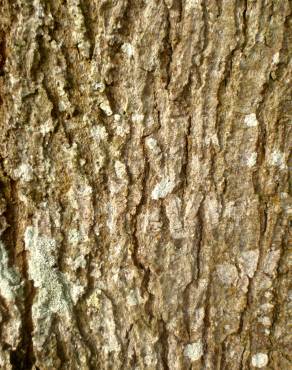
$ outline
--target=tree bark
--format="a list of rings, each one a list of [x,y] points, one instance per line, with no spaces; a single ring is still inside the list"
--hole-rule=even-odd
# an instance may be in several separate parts
[[[292,140],[291,119],[291,3],[286,0],[0,0],[0,329],[0,369],[158,369],[264,369],[287,370],[292,368],[291,326],[292,322],[291,253],[292,196],[291,191]]]

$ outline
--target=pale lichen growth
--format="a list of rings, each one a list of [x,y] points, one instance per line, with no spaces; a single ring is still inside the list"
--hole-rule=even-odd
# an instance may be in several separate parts
[[[100,236],[100,227],[97,223],[94,227],[94,233],[96,237]]]
[[[85,291],[85,287],[81,285],[72,284],[71,288],[70,290],[73,303],[76,304],[80,298],[81,298]]]
[[[265,317],[259,317],[258,320],[259,322],[263,324],[263,325],[268,327],[271,326],[271,321],[269,317],[267,316],[263,316]]]
[[[108,116],[111,116],[113,113],[108,100],[104,98],[102,102],[99,105],[100,109]]]
[[[116,160],[114,165],[116,176],[121,180],[127,180],[127,172],[125,164],[118,160]]]
[[[286,168],[285,157],[284,153],[278,150],[274,150],[270,155],[269,162],[272,166],[274,166],[278,167],[283,170],[284,169]]]
[[[102,82],[94,82],[92,85],[92,87],[94,91],[103,92],[105,91],[105,87],[106,87],[104,83]]]
[[[84,21],[84,17],[82,13],[79,0],[69,0],[69,10],[74,26],[72,34],[73,39],[81,53],[83,57],[87,58],[89,57],[90,49],[90,44],[88,40],[86,38],[86,30]]]
[[[143,298],[142,298],[138,289],[136,288],[130,291],[127,297],[127,302],[130,307],[138,305],[143,302]]]
[[[280,54],[281,53],[277,52],[273,55],[272,61],[272,65],[273,64],[275,65],[279,63],[280,59]]]
[[[114,114],[113,118],[115,123],[116,123],[120,122],[122,117],[121,116],[120,114]]]
[[[24,163],[22,163],[18,168],[14,170],[14,176],[17,178],[19,178],[25,182],[28,182],[32,180],[33,178],[33,171],[32,167],[28,164]]]
[[[157,364],[157,359],[155,354],[153,354],[153,350],[149,349],[152,347],[148,346],[147,345],[146,350],[148,349],[149,353],[144,356],[144,362],[146,366],[151,368],[155,368]]]
[[[203,345],[201,340],[198,341],[187,345],[186,346],[184,350],[184,356],[187,357],[192,361],[196,361],[200,359],[203,355]]]
[[[0,240],[0,294],[7,302],[7,303],[11,302],[15,302],[15,299],[19,296],[21,292],[20,277],[18,273],[11,267],[9,267],[8,254],[4,245]]]
[[[145,140],[146,145],[150,151],[151,150],[154,154],[159,155],[161,152],[161,150],[158,145],[157,141],[153,138],[150,137]]]
[[[238,279],[238,273],[236,267],[233,265],[228,263],[224,263],[224,264],[217,265],[216,270],[217,270],[217,274],[219,278],[224,285],[235,285]]]
[[[242,253],[239,259],[242,265],[244,272],[251,278],[253,277],[256,270],[259,256],[259,250],[251,250]]]
[[[263,269],[266,274],[271,275],[275,272],[280,258],[281,252],[279,249],[277,250],[271,250],[267,255],[264,260],[264,267]]]
[[[98,125],[91,128],[91,136],[98,142],[102,141],[107,140],[108,136],[108,134],[104,126],[100,125]]]
[[[4,245],[0,240],[0,296],[5,302],[9,311],[9,319],[10,323],[7,329],[7,331],[5,334],[5,329],[3,325],[1,310],[0,311],[1,337],[7,343],[15,350],[19,344],[20,336],[20,332],[22,324],[21,315],[19,308],[19,304],[23,301],[23,296],[22,283],[19,274],[15,270],[15,269],[9,266],[8,254]],[[3,366],[2,369],[7,368]],[[1,304],[2,307],[3,300]],[[1,365],[1,358],[0,363]]]
[[[175,187],[175,184],[173,180],[169,177],[165,177],[155,186],[151,194],[152,199],[157,200],[161,198],[165,198],[168,194],[172,192],[172,191]]]
[[[110,231],[110,233],[114,233],[116,227],[114,217],[113,217],[115,210],[109,202],[107,205],[107,211],[108,217],[106,223],[107,226]]]
[[[129,134],[130,130],[130,128],[128,122],[121,117],[122,116],[118,114],[114,114],[113,119],[114,126],[116,134],[117,135],[124,138],[125,137]]]
[[[40,130],[41,134],[45,136],[48,133],[52,131],[53,131],[54,127],[53,122],[52,124],[52,120],[47,120],[47,121],[43,123],[40,127]]]
[[[193,10],[193,8],[197,7],[195,6],[200,6],[201,4],[201,0],[186,0],[185,5],[185,10],[188,11]]]
[[[87,300],[87,304],[89,307],[98,308],[100,304],[100,299],[101,291],[99,289],[95,289],[90,295]]]
[[[73,258],[69,257],[67,260],[68,265],[75,271],[80,268],[84,269],[85,268],[87,263],[84,255],[78,255],[77,257]]]
[[[260,306],[261,310],[265,312],[269,312],[273,310],[274,307],[271,303],[267,302],[268,303],[265,303]]]
[[[257,152],[253,152],[251,153],[250,153],[246,160],[246,165],[251,168],[252,167],[256,165],[257,161]]]
[[[252,356],[252,366],[253,366],[257,368],[262,368],[266,366],[267,366],[268,362],[269,362],[268,355],[265,353],[258,353]]]
[[[144,114],[137,113],[133,113],[135,114],[132,114],[132,122],[135,124],[142,124],[144,121]]]
[[[59,272],[55,266],[57,265],[57,257],[56,252],[57,248],[55,240],[46,236],[39,236],[37,227],[28,226],[25,232],[25,248],[30,253],[28,262],[29,270],[29,277],[33,280],[35,288],[39,288],[37,303],[33,305],[33,311],[36,316],[43,315],[43,311],[46,310],[48,315],[51,313],[66,313],[70,308],[71,302],[66,295],[66,288],[63,275]]]
[[[213,191],[206,196],[205,202],[206,218],[208,222],[208,225],[212,226],[210,227],[217,225],[219,221],[219,213],[221,209],[221,206],[217,199],[216,195]]]
[[[130,58],[134,56],[135,49],[134,48],[130,43],[125,43],[121,46],[121,50]]]
[[[246,126],[250,127],[254,127],[258,126],[258,121],[255,113],[251,113],[251,114],[246,115],[244,119],[244,124],[245,122]]]
[[[181,210],[182,202],[180,198],[174,195],[169,197],[171,198],[167,201],[166,206],[166,213],[169,220],[169,225],[171,236],[175,239],[180,239],[184,237],[184,232],[182,223],[181,218]]]
[[[80,232],[76,229],[70,229],[68,233],[68,242],[74,246],[77,246],[81,240],[80,236]]]
[[[34,325],[33,342],[36,348],[41,349],[50,334],[50,329],[54,314],[61,315],[64,320],[64,324],[71,326],[71,321],[72,299],[70,293],[70,286],[66,279],[65,275],[60,272],[57,268],[58,262],[58,250],[56,240],[46,235],[39,235],[39,226],[28,226],[25,231],[24,239],[25,245],[25,249],[29,252],[28,257],[28,274],[30,279],[33,280],[34,287],[38,289],[32,305],[32,317]]]

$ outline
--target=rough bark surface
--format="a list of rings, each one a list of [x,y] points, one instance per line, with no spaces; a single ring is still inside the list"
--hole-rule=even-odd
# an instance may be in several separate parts
[[[287,370],[292,368],[291,219],[292,215],[291,178],[292,155],[291,102],[291,3],[285,0],[0,0],[0,311],[0,369],[228,369],[232,370],[257,368]]]

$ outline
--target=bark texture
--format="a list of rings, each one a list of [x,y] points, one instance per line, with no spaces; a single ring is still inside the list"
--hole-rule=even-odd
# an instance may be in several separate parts
[[[291,3],[286,0],[0,0],[0,234],[0,369],[131,369],[135,370],[226,369],[264,369],[287,370],[292,368],[291,219],[292,215],[291,178],[292,111],[291,98]]]

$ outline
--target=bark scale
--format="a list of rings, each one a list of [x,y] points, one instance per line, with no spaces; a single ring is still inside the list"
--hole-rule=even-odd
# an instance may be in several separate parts
[[[258,368],[287,370],[291,368],[291,246],[291,143],[291,3],[287,0],[118,0],[0,0],[0,7],[0,283],[0,369],[249,369]]]

